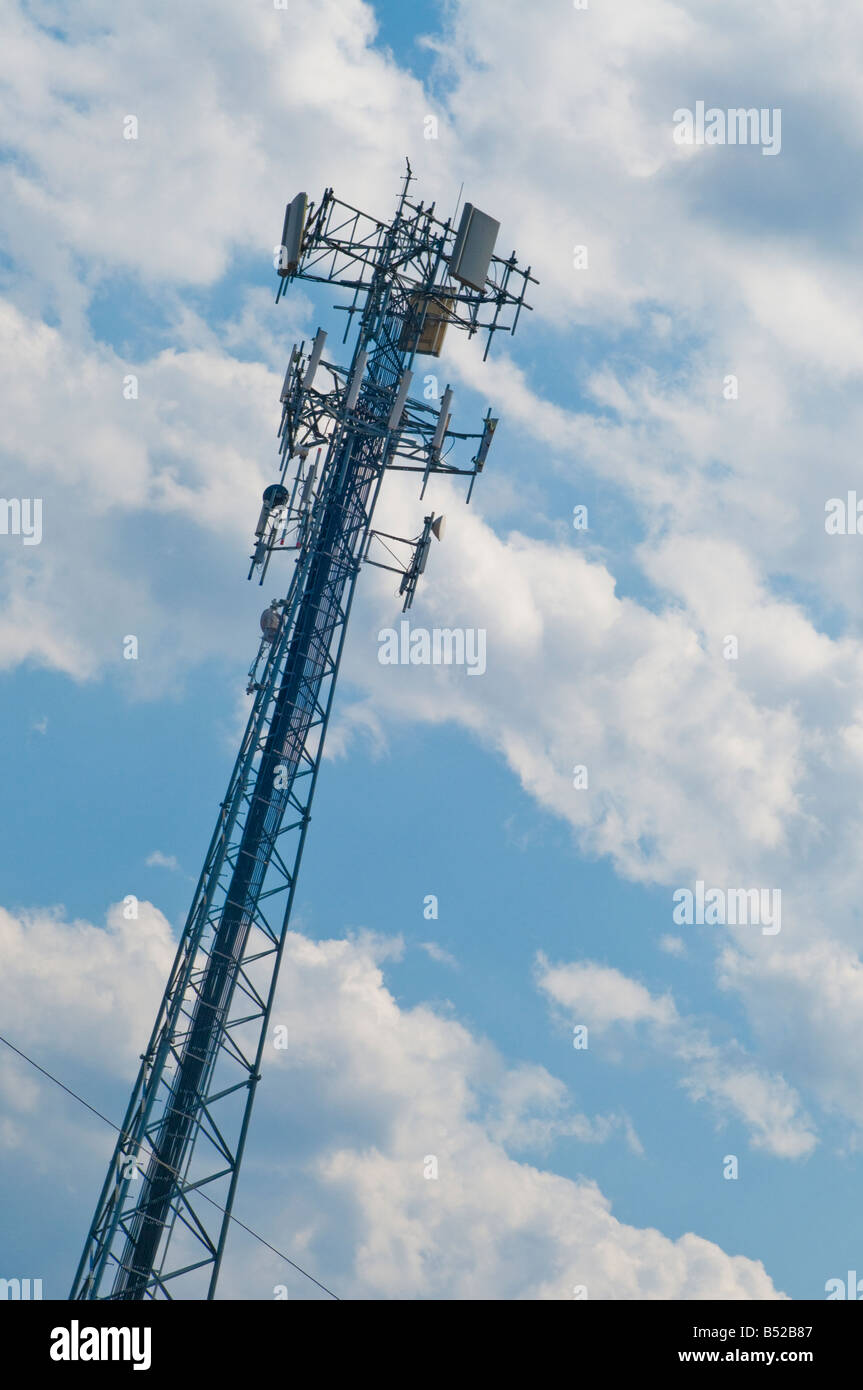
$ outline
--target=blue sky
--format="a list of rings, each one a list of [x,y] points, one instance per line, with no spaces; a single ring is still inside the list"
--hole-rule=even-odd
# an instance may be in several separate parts
[[[292,1046],[267,1065],[235,1212],[344,1297],[569,1298],[576,1283],[598,1298],[813,1298],[863,1259],[856,1195],[862,1115],[857,1060],[863,1024],[859,853],[863,723],[859,537],[824,534],[824,502],[860,484],[859,226],[857,84],[845,55],[862,22],[850,3],[815,17],[805,5],[627,3],[529,13],[514,1],[412,6],[297,2],[284,12],[215,0],[204,17],[157,4],[141,15],[94,1],[46,24],[38,5],[11,7],[6,26],[0,346],[8,395],[3,496],[44,498],[43,543],[0,535],[0,677],[6,817],[0,851],[0,1031],[105,1113],[119,1120],[234,758],[260,610],[280,592],[275,559],[262,589],[244,579],[261,487],[274,479],[278,389],[293,340],[340,326],[332,293],[296,284],[276,307],[271,259],[286,197],[324,187],[382,217],[391,212],[407,152],[421,193],[449,212],[462,185],[540,278],[534,312],[482,362],[475,344],[450,343],[435,371],[455,386],[454,424],[472,430],[489,405],[503,420],[471,506],[441,484],[426,499],[450,519],[410,614],[414,625],[486,628],[488,672],[381,667],[376,634],[401,616],[390,575],[363,574],[306,850],[276,1017],[288,1019]],[[48,1297],[66,1295],[112,1146],[99,1122],[7,1054],[0,1057],[4,1277],[43,1277]],[[699,879],[721,888],[781,888],[783,930],[673,925],[672,894]],[[671,113],[695,105],[782,107],[782,149],[675,146]],[[228,1245],[222,1295],[316,1297],[316,1290],[241,1233]],[[413,482],[391,484],[379,523],[409,535],[424,511]],[[131,892],[143,903],[139,922],[124,926],[117,905]],[[122,661],[124,634],[140,636],[140,660]],[[590,1025],[588,1051],[572,1049],[573,1024]],[[441,1155],[440,1179],[423,1181],[425,1154]],[[139,140],[121,137],[126,112],[139,114]],[[574,764],[589,767],[589,791],[572,788]],[[126,373],[139,377],[139,400],[122,399]],[[577,503],[590,511],[585,533],[570,524]],[[439,138],[423,140],[426,114],[439,117]],[[423,918],[425,895],[438,896],[438,920]]]

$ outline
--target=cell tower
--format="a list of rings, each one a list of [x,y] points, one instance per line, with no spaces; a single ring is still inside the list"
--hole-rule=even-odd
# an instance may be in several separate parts
[[[278,258],[278,301],[293,278],[332,284],[351,293],[343,342],[355,338],[348,366],[325,359],[326,332],[293,350],[282,387],[278,479],[264,493],[249,574],[263,581],[274,554],[285,551],[295,560],[286,597],[272,602],[261,617],[262,638],[248,677],[253,704],[150,1040],[139,1071],[70,1294],[71,1299],[213,1298],[225,1247],[293,899],[356,580],[363,562],[397,571],[406,610],[444,519],[428,513],[418,536],[401,538],[372,530],[373,513],[385,472],[397,470],[421,473],[423,493],[431,473],[469,478],[468,497],[484,464],[497,422],[488,412],[476,434],[450,429],[451,388],[435,404],[409,396],[415,355],[438,356],[449,327],[487,331],[486,354],[495,330],[514,331],[532,275],[494,253],[499,223],[467,203],[457,226],[409,197],[412,178],[409,162],[395,216],[385,224],[342,202],[327,188],[317,208],[299,193],[288,206]]]

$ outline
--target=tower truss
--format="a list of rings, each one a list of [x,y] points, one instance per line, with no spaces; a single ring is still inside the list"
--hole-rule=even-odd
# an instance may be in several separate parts
[[[332,284],[347,292],[344,343],[353,340],[348,362],[330,361],[323,329],[291,353],[281,393],[277,480],[265,490],[249,571],[263,583],[273,556],[285,552],[294,558],[287,594],[264,610],[260,643],[248,676],[252,707],[151,1035],[144,1054],[69,1297],[126,1300],[215,1297],[309,819],[357,577],[364,562],[397,570],[405,608],[410,606],[434,537],[442,535],[442,518],[427,514],[416,537],[393,537],[372,529],[375,506],[386,471],[414,471],[426,482],[432,473],[468,479],[468,499],[498,423],[489,413],[473,435],[450,428],[450,387],[437,404],[411,398],[412,363],[417,355],[437,355],[450,328],[487,333],[515,329],[532,275],[492,252],[498,224],[467,203],[457,226],[411,198],[409,164],[394,217],[383,223],[342,202],[328,188],[316,207],[301,193],[289,203],[277,259],[278,301],[294,278]]]

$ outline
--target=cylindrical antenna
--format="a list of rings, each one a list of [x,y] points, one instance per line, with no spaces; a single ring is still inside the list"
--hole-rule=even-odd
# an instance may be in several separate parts
[[[453,393],[451,387],[447,384],[441,403],[438,420],[432,442],[432,450],[436,455],[440,450],[450,417],[450,409]]]
[[[388,429],[392,430],[398,425],[401,419],[411,382],[413,373],[410,369],[406,369],[403,373],[388,420]]]
[[[368,354],[364,348],[358,352],[354,370],[351,377],[345,401],[345,406],[348,411],[352,411],[356,404],[367,364]]]
[[[320,360],[327,335],[325,330],[319,329],[316,334],[306,369],[301,384],[301,389],[305,391],[311,387]]]

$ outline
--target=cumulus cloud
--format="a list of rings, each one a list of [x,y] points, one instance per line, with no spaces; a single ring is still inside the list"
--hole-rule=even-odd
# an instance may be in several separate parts
[[[67,921],[61,909],[37,909],[15,913],[0,908],[0,948],[4,962],[0,990],[0,1009],[9,1033],[24,1047],[62,1039],[63,1051],[99,1062],[116,1074],[125,1075],[149,1035],[158,1002],[176,950],[169,922],[153,904],[143,900],[133,903],[117,903],[110,908],[103,928],[81,920]]]
[[[770,989],[760,991],[761,977],[780,979],[815,939],[826,968],[811,979],[811,988],[859,967],[861,937],[855,905],[862,886],[855,846],[862,829],[858,800],[863,722],[858,695],[863,653],[854,637],[829,637],[795,604],[772,594],[752,558],[730,542],[670,540],[656,547],[646,565],[671,599],[655,609],[617,591],[611,566],[598,555],[514,532],[502,537],[443,493],[450,520],[445,550],[434,556],[432,578],[411,613],[415,625],[481,627],[486,628],[488,670],[480,681],[466,680],[463,669],[379,665],[376,635],[392,616],[392,599],[384,584],[373,580],[357,607],[348,654],[351,674],[371,692],[356,707],[378,721],[455,719],[505,759],[526,790],[570,825],[583,852],[608,855],[620,873],[631,879],[690,888],[697,878],[727,888],[765,888],[782,891],[783,933],[770,941],[735,941],[737,966],[723,977],[745,1004],[760,1048],[774,1031]],[[789,1047],[781,1064],[791,1083],[858,1124],[860,1107],[842,1078],[846,1065],[837,1032],[818,1036],[820,1065],[809,1065],[798,1047]],[[841,999],[848,1028],[856,1035],[863,1022],[857,993],[850,988]],[[388,521],[394,531],[409,524],[410,499],[390,495]],[[685,940],[724,949],[732,937],[698,928]],[[730,632],[739,644],[738,660],[725,660],[722,643]],[[573,786],[574,765],[588,768],[589,787]]]
[[[645,986],[613,968],[586,961],[552,965],[541,953],[537,959],[537,983],[553,1005],[565,1010],[572,1023],[584,1024],[600,1039],[623,1028],[630,1035],[641,1024],[657,1054],[673,1059],[680,1067],[680,1083],[694,1101],[706,1100],[721,1121],[733,1116],[745,1125],[753,1147],[783,1158],[795,1159],[811,1155],[817,1142],[811,1121],[802,1109],[799,1096],[781,1075],[770,1075],[752,1061],[735,1041],[717,1045],[694,1019],[680,1016],[669,992],[654,997]]]
[[[732,1254],[690,1232],[675,1240],[617,1220],[595,1181],[565,1179],[510,1153],[563,1141],[592,1147],[622,1138],[637,1154],[639,1143],[624,1115],[589,1116],[572,1111],[562,1083],[535,1063],[507,1064],[490,1043],[424,1004],[402,1009],[384,983],[383,966],[402,951],[400,942],[366,933],[350,940],[315,942],[291,932],[273,1018],[289,1022],[289,1049],[269,1052],[245,1177],[267,1172],[266,1182],[246,1182],[237,1211],[346,1297],[572,1298],[575,1285],[586,1285],[592,1298],[768,1299],[780,1296],[760,1262]],[[106,929],[44,913],[16,917],[0,911],[0,939],[7,962],[0,1001],[9,1031],[47,1060],[46,1019],[53,1038],[61,1036],[67,1062],[94,1072],[131,1073],[172,956],[170,933],[162,914],[144,903],[137,921],[126,921],[118,904],[109,911]],[[86,1116],[57,1124],[57,1093],[17,1061],[12,1072],[0,1067],[0,1087],[15,1098],[2,1137],[22,1164],[52,1136],[61,1135],[68,1187],[45,1181],[41,1206],[78,1207],[83,1231],[94,1194],[89,1188],[110,1144]],[[267,1298],[286,1268],[240,1232],[235,1232],[222,1280],[223,1296]]]
[[[751,957],[730,946],[720,954],[718,979],[722,988],[737,991],[746,1004],[757,1035],[760,1051],[772,1064],[787,1069],[818,1094],[827,1110],[852,1117],[858,1126],[863,1125],[863,1098],[860,1091],[857,1061],[863,1042],[863,965],[856,950],[824,938],[777,955],[761,954]]]
[[[207,284],[223,275],[238,245],[271,260],[286,196],[284,155],[288,148],[292,179],[317,191],[324,154],[331,173],[351,178],[360,147],[365,188],[374,190],[403,155],[404,131],[411,122],[421,134],[424,106],[420,84],[372,46],[376,26],[371,9],[358,0],[299,3],[287,13],[270,7],[242,13],[227,0],[216,0],[206,15],[194,9],[181,16],[164,0],[147,10],[120,14],[105,0],[95,0],[83,11],[67,14],[65,34],[50,34],[19,4],[4,10],[3,41],[10,58],[5,129],[20,158],[3,169],[4,202],[18,208],[12,250],[26,264],[37,266],[43,281],[68,269],[74,256],[83,255],[107,271],[122,270],[153,284]],[[174,62],[177,51],[196,53],[192,70]],[[137,119],[137,138],[123,138],[129,113]],[[49,247],[56,265],[44,265]]]
[[[508,1150],[557,1138],[595,1144],[621,1134],[637,1152],[638,1140],[621,1116],[569,1116],[561,1083],[540,1066],[506,1066],[497,1052],[454,1019],[444,1018],[424,1005],[400,1009],[384,982],[373,938],[316,942],[291,935],[277,1012],[291,1022],[291,1047],[276,1054],[260,1109],[288,1117],[281,1130],[288,1137],[294,1119],[316,1132],[319,1144],[308,1152],[300,1175],[282,1153],[274,1162],[269,1145],[256,1149],[255,1161],[271,1173],[268,1190],[279,1194],[275,1231],[300,1235],[302,1254],[320,1271],[352,1235],[337,1290],[347,1297],[568,1299],[583,1284],[592,1298],[770,1298],[778,1295],[759,1263],[727,1253],[692,1233],[673,1241],[654,1230],[642,1230],[617,1220],[598,1186],[587,1178],[573,1181],[514,1158]],[[252,1298],[277,1281],[278,1265],[237,1240],[224,1292]]]

